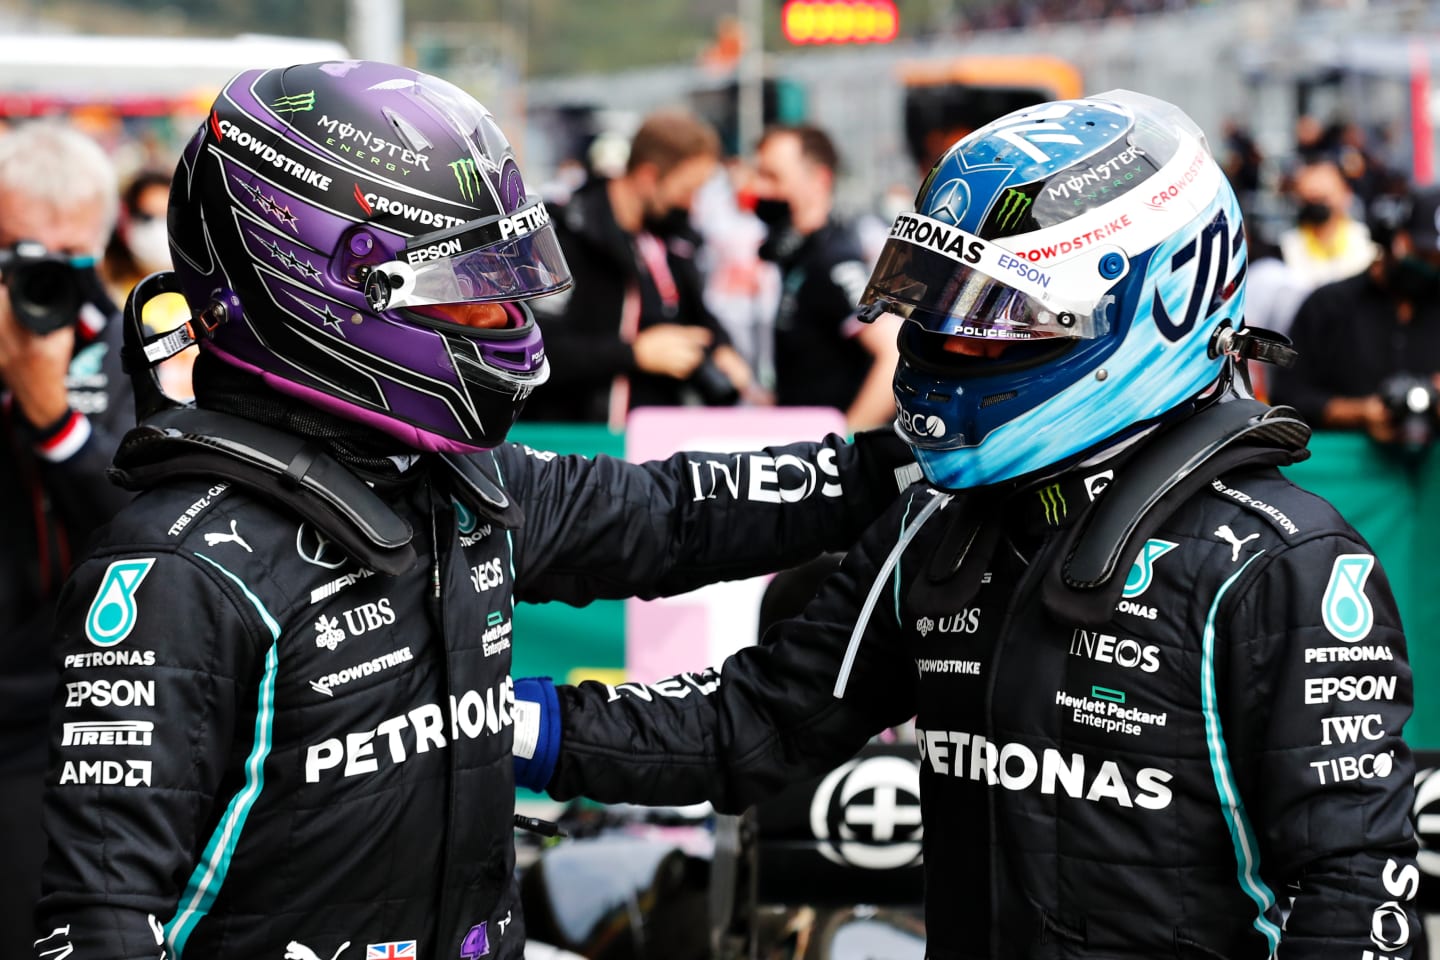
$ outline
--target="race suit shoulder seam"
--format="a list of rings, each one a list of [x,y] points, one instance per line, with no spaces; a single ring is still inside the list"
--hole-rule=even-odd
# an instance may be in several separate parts
[[[1249,599],[1253,588],[1262,578],[1269,567],[1299,548],[1321,540],[1334,540],[1343,545],[1347,545],[1352,549],[1336,551],[1337,555],[1342,552],[1361,552],[1373,555],[1373,551],[1356,535],[1348,535],[1343,531],[1321,529],[1302,534],[1296,539],[1281,542],[1272,547],[1267,547],[1263,554],[1225,599],[1224,607],[1217,621],[1230,624],[1240,605]]]

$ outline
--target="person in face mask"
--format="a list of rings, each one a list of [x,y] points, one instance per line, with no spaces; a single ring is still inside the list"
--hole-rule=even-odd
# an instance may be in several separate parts
[[[111,296],[118,302],[122,302],[136,282],[151,273],[170,269],[171,264],[165,220],[169,194],[169,177],[164,173],[146,170],[136,175],[121,193],[119,217],[105,249],[103,271]]]
[[[106,247],[101,269],[109,296],[122,305],[135,285],[149,274],[172,269],[166,222],[166,214],[170,190],[170,175],[159,171],[145,170],[137,174],[121,192],[119,216]],[[185,303],[180,295],[163,295],[146,304],[142,320],[152,333],[167,332],[191,318]],[[173,397],[187,399],[192,397],[191,371],[198,351],[191,348],[165,361],[157,368],[167,393]]]
[[[550,384],[530,398],[530,419],[610,423],[613,429],[622,429],[628,409],[638,406],[735,403],[752,380],[749,369],[703,301],[701,278],[694,259],[700,236],[691,229],[689,217],[695,194],[718,167],[719,139],[711,126],[684,111],[665,110],[647,116],[633,138],[623,173],[611,178],[594,178],[577,190],[566,205],[552,210],[557,235],[575,280],[571,290],[534,304],[544,326],[552,373]]]
[[[854,228],[833,216],[834,184],[839,161],[833,142],[822,130],[812,126],[772,127],[761,139],[756,152],[755,214],[769,228],[759,256],[777,263],[781,272],[781,298],[774,324],[774,389],[777,405],[829,406],[843,411],[852,430],[884,424],[895,416],[891,382],[897,356],[895,327],[887,323],[863,324],[856,319],[856,306],[870,271]]]
[[[1404,403],[1415,386],[1433,399],[1440,384],[1440,188],[1428,188],[1412,193],[1407,214],[1400,219],[1379,256],[1366,272],[1316,289],[1301,305],[1289,333],[1300,355],[1295,367],[1273,371],[1272,401],[1295,407],[1313,426],[1335,429],[1362,429],[1380,443],[1410,442],[1402,434]]]
[[[1313,161],[1299,168],[1294,175],[1293,192],[1296,204],[1296,226],[1281,235],[1280,244],[1283,260],[1300,282],[1310,289],[1364,272],[1374,259],[1376,252],[1368,228],[1350,217],[1354,194],[1334,161],[1326,159]]]

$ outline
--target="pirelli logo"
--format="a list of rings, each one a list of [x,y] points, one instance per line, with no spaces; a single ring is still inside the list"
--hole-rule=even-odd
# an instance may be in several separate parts
[[[150,721],[125,720],[111,721],[66,722],[63,726],[61,747],[92,746],[151,746],[153,737],[154,723]]]

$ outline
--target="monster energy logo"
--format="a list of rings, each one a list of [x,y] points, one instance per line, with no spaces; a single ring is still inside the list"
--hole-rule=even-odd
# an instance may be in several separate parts
[[[1020,219],[1029,209],[1033,202],[1033,197],[1011,187],[1005,193],[1002,204],[996,215],[996,226],[1000,229],[1009,229],[1019,225]]]
[[[449,166],[456,177],[462,199],[474,203],[478,198],[481,186],[480,174],[477,168],[475,160],[471,158],[453,161]]]
[[[313,110],[315,103],[315,93],[313,90],[305,93],[281,97],[272,102],[272,106],[275,111],[284,113],[307,112]]]
[[[1068,514],[1068,506],[1064,497],[1059,483],[1055,483],[1039,490],[1038,495],[1045,510],[1045,518],[1047,523],[1057,527]]]

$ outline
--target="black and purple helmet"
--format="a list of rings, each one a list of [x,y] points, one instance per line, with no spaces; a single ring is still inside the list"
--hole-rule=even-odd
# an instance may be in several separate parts
[[[373,426],[420,450],[473,450],[501,443],[531,391],[549,377],[540,333],[523,301],[562,290],[572,282],[542,201],[527,193],[509,143],[487,109],[447,81],[401,67],[366,61],[339,61],[244,72],[229,82],[179,162],[170,196],[169,227],[175,270],[192,311],[220,302],[227,318],[203,348],[227,363],[260,375],[270,387],[333,413]],[[447,305],[501,303],[508,323],[485,329],[457,322],[467,308]]]

